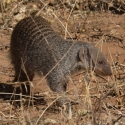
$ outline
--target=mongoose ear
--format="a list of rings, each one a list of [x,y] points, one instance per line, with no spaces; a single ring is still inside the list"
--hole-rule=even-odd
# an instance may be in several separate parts
[[[85,54],[85,49],[86,48],[82,47],[79,52],[79,57],[82,62],[84,62]]]

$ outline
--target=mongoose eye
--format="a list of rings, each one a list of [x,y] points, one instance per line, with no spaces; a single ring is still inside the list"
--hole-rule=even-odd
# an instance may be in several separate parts
[[[104,61],[100,60],[98,60],[98,62],[100,65],[104,64]]]

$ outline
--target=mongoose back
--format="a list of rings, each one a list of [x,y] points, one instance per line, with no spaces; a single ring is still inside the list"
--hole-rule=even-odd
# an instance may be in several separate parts
[[[90,68],[96,72],[97,74],[104,75],[110,75],[112,74],[110,66],[102,52],[100,52],[97,48],[90,44],[85,42],[79,41],[66,40],[64,39],[55,32],[54,31],[51,27],[49,23],[43,18],[39,16],[37,17],[27,17],[18,22],[14,29],[11,37],[10,50],[11,61],[14,66],[15,72],[15,77],[14,81],[25,81],[29,80],[32,81],[34,76],[35,72],[42,76],[42,74],[47,77],[46,78],[49,86],[53,91],[60,93],[64,93],[66,90],[66,86],[68,79],[67,75],[68,76],[69,76],[73,73],[80,70],[80,69],[84,69],[89,70]]]

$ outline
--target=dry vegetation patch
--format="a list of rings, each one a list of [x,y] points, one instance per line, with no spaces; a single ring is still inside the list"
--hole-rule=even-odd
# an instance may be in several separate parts
[[[0,84],[0,124],[3,125],[52,125],[66,125],[64,124],[73,125],[124,125],[125,123],[125,13],[125,4],[124,0],[102,0],[98,1],[94,0],[91,1],[87,0],[65,0],[21,0],[2,0],[0,7]],[[59,96],[51,91],[48,87],[44,78],[41,78],[36,75],[35,79],[30,85],[32,91],[31,95],[24,96],[19,93],[18,96],[20,98],[16,98],[15,88],[20,89],[20,83],[12,83],[14,76],[14,71],[12,66],[10,62],[9,53],[9,47],[11,34],[14,27],[19,20],[30,15],[39,15],[43,17],[49,21],[56,32],[58,32],[63,38],[67,39],[71,39],[85,41],[90,43],[98,47],[106,56],[112,68],[113,74],[111,77],[103,77],[98,75],[88,74],[84,71],[80,72],[72,77],[69,82],[67,92],[67,96],[71,99],[77,102],[77,104],[73,104],[71,111],[72,111],[72,119],[68,120],[62,114],[64,108],[56,106],[55,102]]]

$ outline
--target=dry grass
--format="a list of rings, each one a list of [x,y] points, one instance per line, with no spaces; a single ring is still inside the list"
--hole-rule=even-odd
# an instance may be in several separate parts
[[[68,0],[69,2],[62,1],[58,2],[55,0],[46,0],[48,1],[41,0],[37,1],[19,0],[21,1],[13,0],[8,1],[6,0],[2,0],[0,8],[0,33],[1,37],[0,46],[0,83],[1,81],[0,90],[0,125],[18,125],[50,125],[54,124],[59,125],[66,125],[64,124],[73,125],[125,125],[125,98],[124,94],[125,88],[125,45],[124,41],[125,37],[125,14],[124,16],[125,8],[125,3],[123,0],[119,1],[115,0],[109,2],[107,1],[99,6],[98,2],[94,1],[90,3],[87,1],[80,2],[77,0]],[[67,97],[78,103],[72,106],[72,118],[69,120],[63,116],[63,112],[65,109],[65,107],[58,107],[55,103],[58,98],[61,96],[52,92],[48,87],[44,78],[40,78],[36,76],[35,80],[29,85],[32,91],[29,96],[25,96],[21,94],[15,94],[15,88],[20,89],[20,83],[13,83],[11,82],[13,78],[14,74],[13,68],[10,63],[10,60],[8,55],[9,51],[9,46],[11,33],[14,27],[18,21],[26,16],[29,16],[30,14],[35,15],[40,15],[49,21],[56,32],[58,32],[63,38],[68,39],[75,39],[92,43],[100,49],[106,56],[111,65],[113,73],[112,77],[104,77],[97,75],[93,74],[93,72],[89,74],[83,71],[73,75],[70,79],[66,93]],[[108,4],[109,6],[105,8],[105,4]],[[20,99],[16,98],[17,95]],[[112,11],[112,6],[114,8]]]

